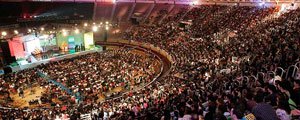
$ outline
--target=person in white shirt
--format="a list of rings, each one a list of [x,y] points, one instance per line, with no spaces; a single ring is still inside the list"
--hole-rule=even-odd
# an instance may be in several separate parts
[[[104,115],[103,120],[108,120],[108,114],[105,110],[104,112]]]
[[[287,97],[283,95],[279,95],[277,98],[277,102],[278,108],[276,109],[276,113],[277,117],[281,120],[291,120],[291,116],[290,115],[291,109],[288,102],[288,98]]]

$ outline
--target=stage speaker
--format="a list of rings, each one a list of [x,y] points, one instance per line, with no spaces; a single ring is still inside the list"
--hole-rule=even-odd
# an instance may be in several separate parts
[[[185,28],[186,24],[182,23],[180,23],[177,25],[181,28]]]
[[[10,60],[11,60],[12,63],[17,61],[15,56],[12,56]]]
[[[2,53],[5,66],[6,65],[8,65],[13,62],[12,60],[10,51],[8,42],[6,41],[1,41],[0,45],[2,50]]]
[[[3,68],[4,72],[4,74],[7,74],[12,73],[12,68],[9,66],[7,66]]]
[[[16,60],[15,56],[11,56],[9,45],[7,41],[1,41],[0,45],[2,50],[3,59],[3,63],[6,65],[8,65],[14,62],[16,62]]]
[[[108,33],[106,29],[104,33],[103,40],[105,42],[107,42],[108,37]]]

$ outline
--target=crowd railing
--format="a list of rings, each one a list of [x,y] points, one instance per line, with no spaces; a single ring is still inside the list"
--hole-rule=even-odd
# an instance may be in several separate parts
[[[263,84],[265,84],[266,83],[275,85],[275,83],[277,80],[281,81],[286,80],[290,80],[289,78],[299,79],[298,77],[299,73],[300,75],[298,65],[299,67],[300,62],[295,63],[297,64],[291,65],[286,69],[281,68],[283,67],[277,67],[274,71],[260,72],[259,72],[255,75],[245,76],[241,75],[242,79],[240,80],[235,79],[234,81],[237,81],[242,84],[239,85],[241,86],[244,84],[246,84],[252,86],[257,86],[258,83]],[[243,81],[244,83],[242,83]]]

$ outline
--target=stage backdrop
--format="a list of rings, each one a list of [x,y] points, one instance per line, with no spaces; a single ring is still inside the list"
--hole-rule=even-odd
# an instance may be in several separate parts
[[[75,40],[74,36],[68,36],[68,48],[70,49],[74,49],[75,47]]]
[[[55,49],[56,45],[57,46],[56,34],[48,34],[50,35],[46,34],[43,34],[38,37],[40,40],[41,47],[43,48],[43,52],[48,52],[46,51],[51,50]]]
[[[68,36],[65,36],[61,33],[57,33],[57,44],[59,48],[63,50],[67,50],[68,44]]]
[[[16,37],[12,38],[11,41],[10,39],[8,43],[9,43],[10,52],[12,57],[15,56],[17,60],[18,59],[23,58],[25,57],[24,50],[23,42],[21,38],[22,37]]]
[[[86,43],[84,42],[85,40],[84,34],[82,33],[75,34],[75,33],[65,36],[60,33],[58,33],[57,36],[57,43],[58,47],[62,48],[60,49],[66,48],[66,47],[70,49],[74,49],[76,45],[80,46]]]
[[[77,44],[79,46],[84,45],[85,48],[88,49],[92,48],[94,46],[93,33],[94,32],[89,32],[87,33],[79,33],[77,34],[73,33],[69,35],[65,36],[61,33],[58,33],[57,36],[57,43],[58,47],[62,48],[61,49],[65,48],[65,49],[69,48],[70,49],[74,49]]]
[[[33,34],[28,34],[30,35],[23,36],[21,39],[23,40],[25,49],[25,54],[27,55],[31,55],[31,53],[35,51],[42,50],[39,38],[37,37]]]
[[[80,46],[84,44],[84,36],[81,32],[80,34],[75,34],[73,35],[75,39],[75,45],[76,45]]]
[[[87,32],[89,33],[85,33],[84,36],[84,45],[86,49],[90,49],[94,47],[94,43],[93,32]]]

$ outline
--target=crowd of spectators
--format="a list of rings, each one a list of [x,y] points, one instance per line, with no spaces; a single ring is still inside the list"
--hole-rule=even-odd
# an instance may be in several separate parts
[[[158,116],[157,119],[163,118],[166,119],[194,119],[203,118],[208,120],[233,118],[232,119],[252,118],[269,120],[277,119],[288,120],[299,116],[299,80],[295,75],[290,73],[287,68],[299,61],[299,41],[300,29],[296,27],[300,25],[300,9],[287,10],[278,17],[279,8],[265,7],[231,6],[201,5],[190,10],[182,20],[183,26],[170,20],[164,24],[160,24],[137,26],[130,31],[124,34],[124,38],[126,39],[150,43],[168,51],[173,56],[175,63],[170,75],[172,79],[168,77],[164,78],[169,82],[157,81],[166,86],[170,83],[174,83],[180,80],[186,80],[185,83],[165,89],[179,88],[183,85],[182,92],[174,94],[166,93],[169,97],[160,104],[156,104],[151,107],[156,110],[147,110],[143,115]],[[276,74],[271,77],[262,77],[256,76],[259,72],[263,72],[267,76],[267,71],[276,71],[279,67],[287,70],[281,75]],[[247,76],[254,76],[254,83]]]
[[[3,119],[8,118],[36,118],[53,119],[57,117],[60,113],[69,112],[76,109],[78,104],[82,104],[85,105],[93,103],[98,103],[103,100],[119,96],[123,93],[132,89],[143,86],[151,81],[159,74],[161,65],[159,59],[153,54],[146,52],[141,52],[131,48],[122,48],[114,50],[108,50],[101,52],[90,53],[85,55],[77,56],[73,58],[56,61],[41,65],[32,69],[27,69],[22,71],[1,76],[1,91],[3,99],[2,103],[2,107],[7,107],[7,109],[0,112]],[[29,105],[33,105],[40,104],[40,107],[50,109],[51,112],[44,112],[39,110],[31,111],[24,110],[20,112],[11,111],[9,108],[14,108],[13,100],[10,95],[18,92],[20,97],[25,98],[24,91],[29,89],[35,86],[42,87],[44,91],[39,99],[34,99],[29,101]],[[48,81],[49,80],[54,80],[62,85],[71,91],[69,92],[59,87],[58,85]],[[28,115],[36,112],[40,116]],[[70,93],[78,93],[80,98],[80,99],[75,95]],[[86,110],[86,106],[83,106],[80,110]],[[42,77],[39,73],[41,73],[47,77]]]
[[[114,99],[109,99],[103,102],[98,103],[85,101],[69,111],[56,110],[55,106],[52,110],[54,115],[59,114],[61,118],[80,119],[86,118],[99,119],[122,119],[131,120],[135,119],[144,120],[194,120],[198,119],[211,120],[225,120],[229,119],[236,120],[240,119],[275,120],[279,119],[284,120],[299,119],[300,113],[300,80],[297,75],[291,74],[288,69],[281,75],[276,73],[271,77],[266,77],[268,71],[276,71],[278,67],[286,69],[299,61],[300,23],[300,8],[283,11],[278,17],[279,8],[267,7],[231,6],[201,5],[189,10],[185,9],[188,14],[179,13],[162,21],[163,24],[151,24],[135,26],[124,34],[124,39],[153,44],[153,45],[165,50],[172,56],[174,63],[168,75],[137,91],[132,91]],[[103,69],[88,68],[87,72],[79,73],[73,68],[84,69],[86,66],[77,65],[82,62],[66,62],[70,64],[61,67],[59,62],[51,64],[44,70],[48,75],[53,76],[59,81],[72,88],[78,87],[83,90],[71,89],[74,91],[79,91],[85,95],[89,95],[91,90],[96,90],[88,87],[98,80],[93,80],[93,74],[89,74],[90,71],[97,72],[105,69],[116,70],[116,76],[127,76],[122,73],[122,67],[112,67],[107,64],[98,63]],[[66,80],[66,76],[74,79],[78,76],[85,76],[85,79],[77,83]],[[28,115],[23,111],[7,110],[1,113],[19,114]],[[31,110],[31,117],[42,112]],[[112,81],[119,77],[104,76]],[[87,58],[91,63],[96,62],[91,56]],[[118,82],[114,83],[115,87],[122,83],[122,79]],[[255,76],[260,73],[264,73],[265,77]],[[117,61],[121,58],[115,58],[109,60],[113,61]],[[104,87],[99,87],[99,91],[105,91]],[[101,82],[108,82],[103,79],[99,78]],[[125,68],[130,70],[134,66]],[[96,97],[91,95],[91,100]],[[300,71],[295,71],[298,75]],[[154,77],[148,77],[149,80]],[[46,116],[49,114],[42,114]]]

